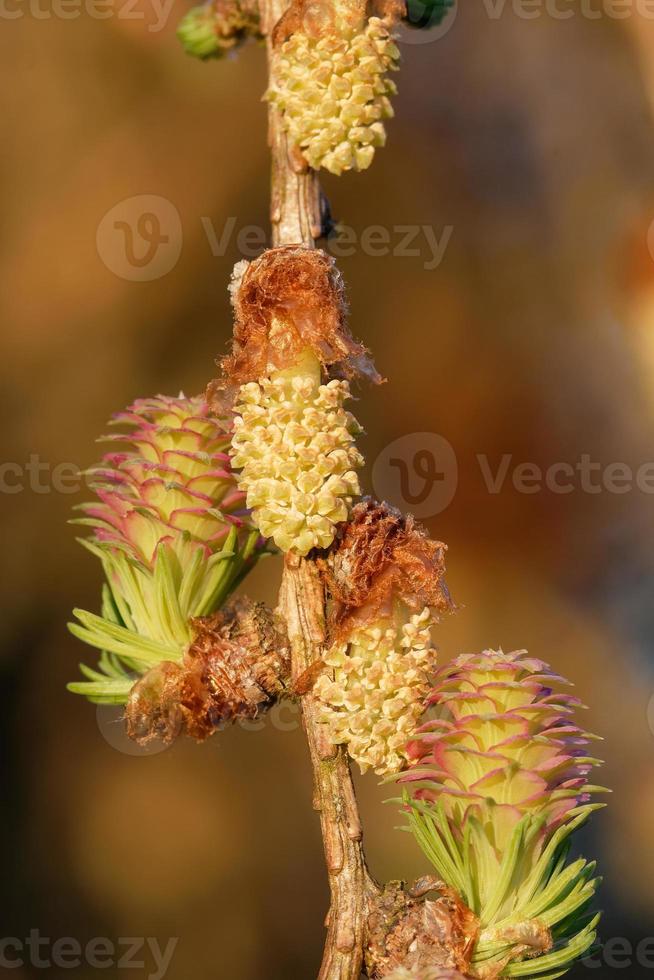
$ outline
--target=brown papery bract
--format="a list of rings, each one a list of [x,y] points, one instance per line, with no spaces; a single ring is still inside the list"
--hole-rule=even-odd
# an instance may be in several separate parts
[[[339,32],[361,30],[369,17],[380,17],[388,27],[395,26],[407,13],[407,0],[293,0],[275,28],[273,38],[275,47],[279,47],[295,33],[301,31],[314,38],[321,38]]]
[[[406,0],[369,0],[369,8],[370,16],[376,16],[382,19],[389,26],[394,26],[402,19],[408,15],[408,9]]]
[[[438,975],[440,971],[469,975],[472,954],[479,930],[479,923],[473,912],[464,904],[456,893],[441,882],[434,880],[431,884],[437,895],[432,899],[407,891],[401,883],[389,883],[373,903],[369,912],[366,963],[369,976],[375,980],[405,971],[411,976],[416,978]]]
[[[224,725],[243,719],[253,719],[273,705],[285,692],[289,683],[290,663],[287,643],[272,615],[263,605],[240,599],[215,615],[193,621],[194,639],[181,664],[168,662],[157,665],[138,682],[131,691],[126,710],[127,729],[130,737],[142,745],[157,738],[169,744],[179,735],[186,735],[202,742]]]
[[[259,7],[258,0],[213,0],[212,9],[215,16],[216,33],[221,40],[238,42],[244,40],[249,36],[260,38],[261,36]]]
[[[343,281],[332,258],[322,251],[293,245],[269,250],[247,267],[233,288],[233,300],[236,316],[232,351],[220,363],[222,377],[209,386],[207,398],[215,408],[229,406],[237,387],[267,377],[270,373],[292,367],[306,349],[312,350],[324,368],[331,368],[334,375],[350,378],[362,375],[377,384],[382,380],[363,345],[353,339],[346,322],[346,306]]]
[[[333,603],[331,620],[336,641],[346,639],[353,629],[374,621],[391,612],[394,601],[401,600],[417,612],[428,606],[438,612],[452,611],[454,606],[444,581],[446,544],[432,541],[412,516],[405,516],[387,504],[366,499],[355,507],[330,556],[322,564]]]

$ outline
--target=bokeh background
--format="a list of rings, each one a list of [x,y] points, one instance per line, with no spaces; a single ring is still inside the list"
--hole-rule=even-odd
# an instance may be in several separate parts
[[[8,0],[0,16],[0,112],[4,129],[0,171],[2,506],[2,904],[0,934],[24,939],[33,928],[49,938],[179,937],[167,980],[303,980],[317,973],[327,896],[305,747],[290,709],[256,732],[232,729],[204,747],[181,743],[156,755],[129,754],[117,719],[64,692],[85,652],[65,629],[71,607],[97,608],[101,572],[65,522],[83,496],[73,473],[93,463],[108,416],[139,395],[202,391],[231,333],[227,284],[244,226],[268,227],[264,52],[253,44],[226,64],[200,64],[182,54],[174,34],[184,4],[158,11],[151,0],[100,8]],[[654,931],[654,701],[654,496],[641,490],[520,494],[510,480],[518,463],[624,463],[634,470],[654,459],[654,264],[650,224],[654,218],[654,26],[644,4],[572,3],[535,9],[477,1],[462,3],[447,31],[408,35],[390,144],[367,175],[326,182],[336,216],[353,228],[359,244],[340,263],[349,285],[353,329],[373,350],[388,385],[358,394],[369,468],[398,440],[409,473],[427,432],[447,439],[457,460],[458,480],[451,504],[425,515],[431,532],[449,544],[449,584],[461,610],[439,628],[442,658],[490,646],[526,647],[571,677],[588,706],[587,724],[605,737],[603,782],[615,791],[580,843],[602,868],[603,939],[619,941],[573,976],[651,976],[654,958],[635,951]],[[146,194],[169,202],[176,264],[133,282],[123,239],[97,233],[107,212],[138,207],[121,203]],[[417,876],[427,868],[374,776],[358,780],[371,867],[382,878]],[[359,238],[372,225],[385,227],[397,247],[400,225],[451,231],[438,266],[422,234],[412,246],[419,254],[370,254]],[[250,580],[250,593],[274,602],[280,567],[270,560]],[[483,453],[493,470],[510,453],[510,474],[499,493],[488,492],[477,457]],[[109,970],[110,975],[148,977],[155,969],[148,956],[142,970]],[[45,972],[27,963],[12,976],[27,980]],[[98,971],[82,965],[74,974],[88,980]]]

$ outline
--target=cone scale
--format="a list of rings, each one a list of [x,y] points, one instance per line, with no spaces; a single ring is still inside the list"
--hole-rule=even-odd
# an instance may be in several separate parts
[[[428,858],[449,886],[455,888],[479,919],[479,935],[473,960],[477,977],[516,976],[550,979],[564,974],[594,943],[597,918],[589,910],[597,885],[592,862],[566,860],[571,835],[599,805],[591,799],[601,788],[590,784],[589,776],[599,762],[588,750],[593,737],[575,724],[575,712],[582,707],[578,699],[557,690],[565,682],[544,663],[521,652],[490,651],[460,658],[436,672],[436,683],[427,701],[437,716],[422,726],[419,736],[408,748],[414,766],[400,780],[410,792],[405,797],[411,829]]]
[[[203,398],[163,397],[138,401],[112,421],[122,430],[103,439],[114,447],[88,476],[99,501],[81,506],[83,516],[75,522],[94,532],[80,542],[101,560],[106,577],[101,615],[75,609],[76,622],[70,625],[71,633],[102,652],[98,670],[81,665],[86,680],[69,685],[69,689],[100,703],[125,704],[136,678],[162,662],[181,663],[193,639],[192,620],[213,614],[224,602],[261,551],[260,537],[250,522],[243,494],[238,488],[229,463],[230,434],[212,417]]]

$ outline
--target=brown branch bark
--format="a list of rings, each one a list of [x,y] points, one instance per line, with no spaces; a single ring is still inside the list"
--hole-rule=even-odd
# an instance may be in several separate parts
[[[319,812],[331,897],[327,923],[327,936],[318,980],[359,980],[367,968],[370,976],[381,977],[409,956],[409,949],[417,948],[425,913],[436,903],[422,903],[399,886],[383,891],[368,873],[363,847],[361,825],[346,748],[333,745],[319,719],[318,706],[311,690],[327,640],[324,584],[314,561],[286,556],[278,610],[286,625],[291,655],[291,684],[302,701],[302,715],[314,776],[314,808]],[[269,135],[272,158],[271,217],[274,246],[300,244],[313,248],[322,233],[328,210],[316,173],[307,168],[297,151],[289,145],[277,108],[269,106]],[[296,0],[290,15],[291,0],[260,0],[262,28],[267,40],[269,78],[273,77],[281,31],[274,32],[285,14],[284,28],[298,29],[296,14],[304,7]],[[363,8],[366,0],[331,0],[338,9]],[[430,951],[435,940],[427,938]],[[394,896],[390,915],[389,896]]]
[[[308,168],[294,148],[290,147],[282,126],[280,114],[274,105],[269,107],[269,139],[272,157],[271,218],[274,245],[303,244],[312,247],[321,235],[323,223],[324,201],[316,173]],[[290,5],[289,0],[260,0],[262,29],[266,37],[268,57],[268,75],[272,79],[276,54],[273,38],[274,29]]]
[[[362,845],[362,832],[348,758],[344,749],[329,742],[317,717],[317,705],[309,690],[302,698],[302,715],[314,776],[314,807],[319,812],[331,894],[331,905],[327,921],[327,938],[318,980],[359,980],[362,969],[369,896],[377,890],[367,870]],[[271,219],[274,245],[303,244],[312,248],[322,232],[326,206],[316,173],[302,165],[288,143],[277,108],[270,106],[269,134],[272,157]],[[287,557],[280,596],[280,612],[286,622],[291,649],[292,678],[296,685],[322,657],[326,637],[324,589],[314,561]],[[269,74],[272,78],[276,54],[273,38],[274,29],[289,7],[289,0],[260,0],[263,28],[267,39]]]
[[[302,715],[314,773],[314,808],[319,811],[331,894],[331,906],[327,921],[328,932],[319,980],[359,980],[362,971],[369,903],[379,890],[367,871],[362,842],[362,832],[348,758],[344,749],[331,743],[318,719],[315,699],[310,690],[302,699]],[[280,611],[286,623],[290,645],[293,683],[297,684],[321,657],[326,638],[324,588],[315,562],[287,557],[280,597]]]

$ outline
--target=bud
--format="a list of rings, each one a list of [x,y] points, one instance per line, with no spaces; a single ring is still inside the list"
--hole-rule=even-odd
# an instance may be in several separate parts
[[[443,581],[445,546],[429,540],[410,518],[405,518],[388,506],[367,501],[355,506],[350,520],[324,569],[332,601],[332,633],[336,642],[324,659],[330,670],[318,679],[314,691],[322,706],[321,719],[326,724],[333,744],[346,744],[350,755],[365,773],[370,767],[380,776],[396,772],[406,764],[408,742],[424,710],[424,704],[436,658],[431,635],[436,613],[452,607]]]
[[[193,8],[182,18],[177,30],[177,35],[187,53],[203,60],[223,57],[245,41],[248,36],[260,36],[259,19],[256,0],[211,0],[213,1]]]
[[[399,780],[412,788],[408,798],[410,828],[439,875],[458,892],[479,919],[480,932],[472,960],[479,977],[497,977],[511,964],[506,975],[544,978],[562,974],[594,944],[597,918],[587,911],[597,886],[593,865],[582,859],[566,864],[570,835],[599,805],[588,802],[600,788],[588,784],[588,776],[600,761],[587,754],[591,736],[575,725],[572,717],[579,700],[554,692],[557,683],[566,683],[541,662],[523,653],[488,652],[466,656],[439,670],[428,703],[436,710],[436,718],[423,725],[416,740],[407,748],[415,766]]]
[[[407,7],[406,20],[411,27],[422,29],[438,26],[452,10],[455,4],[455,0],[407,0]]]
[[[231,440],[202,398],[162,397],[138,401],[113,421],[128,430],[105,438],[116,446],[89,475],[99,501],[81,506],[84,516],[75,523],[93,528],[93,536],[80,542],[101,560],[106,578],[101,616],[75,609],[78,622],[70,625],[71,633],[102,652],[98,671],[82,666],[86,681],[69,685],[70,690],[102,703],[126,704],[135,675],[142,674],[163,662],[181,663],[193,638],[192,620],[215,613],[250,568],[261,551],[262,542],[246,511],[244,495],[238,488],[226,454]]]
[[[351,29],[346,24],[335,26],[333,30],[314,33],[299,29],[279,48],[274,80],[266,97],[282,112],[282,122],[292,144],[299,147],[308,165],[316,170],[323,168],[338,176],[348,170],[363,171],[371,165],[377,148],[386,144],[385,120],[394,116],[389,98],[397,93],[396,84],[386,75],[399,68],[399,50],[384,21],[373,16],[363,27]]]

